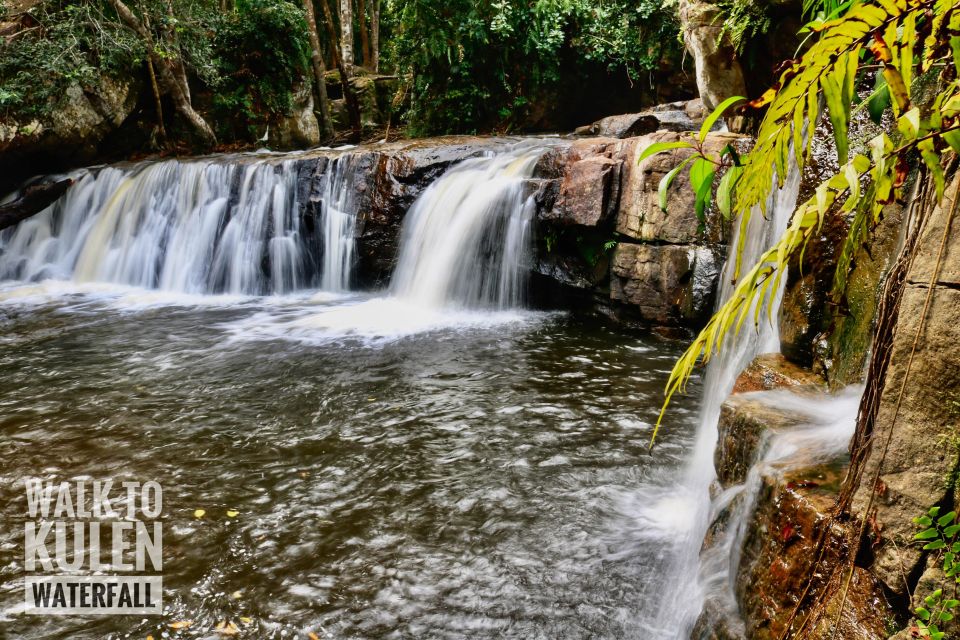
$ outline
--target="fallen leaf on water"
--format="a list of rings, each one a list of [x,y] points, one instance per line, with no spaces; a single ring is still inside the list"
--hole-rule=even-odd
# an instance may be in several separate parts
[[[148,635],[146,638],[146,640],[154,640],[153,636],[152,635]]]
[[[309,640],[320,640],[318,635],[312,631],[307,633]]]
[[[216,625],[215,630],[219,634],[229,636],[233,636],[238,634],[240,630],[232,621],[222,621]]]
[[[240,590],[237,590],[230,595],[234,599],[239,599],[243,596]]]
[[[205,515],[206,511],[203,509],[196,509],[193,514],[195,518],[199,519],[203,517]]]
[[[239,514],[239,510],[230,509],[226,511],[226,515],[230,518],[234,518],[235,517]]]
[[[185,620],[183,621],[178,621],[168,624],[169,627],[175,630],[179,630],[189,628],[194,622],[189,620]]]
[[[245,617],[239,617],[240,621],[245,624],[251,624],[253,620],[251,619],[253,618]]]

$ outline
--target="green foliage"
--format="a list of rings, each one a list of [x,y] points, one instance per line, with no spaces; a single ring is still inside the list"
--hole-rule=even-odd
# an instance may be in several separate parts
[[[957,538],[960,533],[960,523],[957,523],[957,513],[953,511],[939,516],[940,507],[933,507],[924,515],[913,520],[922,530],[913,537],[923,544],[922,550],[936,552],[937,562],[941,563],[945,580],[952,588],[946,584],[924,597],[923,606],[915,608],[914,613],[919,637],[941,640],[945,637],[945,633],[939,629],[941,625],[954,619],[960,600],[956,600],[957,586],[960,582],[960,542]],[[943,587],[948,587],[952,595],[945,596]]]
[[[238,122],[247,129],[239,137],[258,137],[263,124],[272,117],[290,112],[292,104],[292,88],[301,83],[309,68],[310,46],[304,14],[299,6],[284,0],[239,0],[234,11],[225,16],[219,24],[214,41],[216,72],[214,106],[221,117],[215,119],[220,122]]]
[[[141,43],[127,30],[120,26],[106,3],[94,1],[47,0],[31,8],[23,20],[23,31],[5,43],[0,39],[0,116],[27,118],[45,115],[58,106],[71,85],[89,86],[99,81],[101,74],[118,75],[143,60],[145,51]],[[13,17],[3,13],[5,5],[0,5],[0,21]]]
[[[667,384],[664,412],[674,392],[683,388],[698,363],[707,362],[722,346],[725,336],[738,333],[749,315],[757,325],[762,308],[777,291],[790,258],[802,252],[830,211],[837,210],[852,217],[851,234],[834,281],[834,294],[844,291],[851,250],[879,221],[883,207],[899,199],[910,157],[919,156],[936,188],[937,200],[943,197],[944,182],[943,155],[948,148],[960,153],[960,7],[947,0],[881,0],[876,4],[857,4],[842,17],[816,26],[818,38],[802,56],[782,72],[779,84],[750,104],[753,108],[767,107],[753,150],[743,158],[743,169],[723,187],[722,199],[732,201],[731,214],[739,219],[741,230],[735,262],[736,288],[676,364]],[[745,274],[740,274],[746,224],[756,207],[761,213],[774,186],[782,186],[790,170],[801,171],[805,167],[819,114],[822,95],[833,127],[841,170],[820,184],[810,198],[796,207],[786,232]],[[897,124],[897,131],[879,135],[868,143],[869,155],[849,156],[847,133],[858,75],[867,72],[861,65],[879,65],[890,96],[889,111]],[[942,68],[939,92],[929,105],[913,105],[912,79],[935,68]],[[699,137],[688,142],[705,162],[717,162],[696,145]],[[699,199],[702,183],[694,183]]]
[[[717,3],[724,17],[722,33],[728,35],[732,44],[738,52],[742,52],[746,43],[753,38],[767,33],[773,25],[773,21],[770,15],[770,3],[747,0],[723,0]]]
[[[513,0],[393,0],[387,4],[394,23],[389,56],[410,85],[411,107],[409,114],[412,133],[465,133],[493,127],[509,128],[528,114],[534,101],[562,89],[560,81],[564,72],[575,78],[576,65],[583,61],[605,64],[611,69],[622,69],[634,79],[657,67],[665,55],[678,55],[677,30],[673,9],[653,0],[611,0],[601,3],[590,0],[534,0],[526,3]]]
[[[247,137],[255,131],[249,125],[289,111],[291,104],[291,89],[300,82],[309,65],[309,44],[302,9],[290,0],[238,0],[234,9],[224,13],[218,0],[143,0],[128,3],[140,19],[148,21],[160,56],[180,59],[188,73],[213,94],[212,105],[218,122],[240,122],[239,137]],[[60,107],[70,88],[95,89],[105,76],[145,79],[146,52],[142,39],[122,24],[106,0],[44,0],[19,17],[21,31],[0,47],[0,115],[18,120],[47,116]]]

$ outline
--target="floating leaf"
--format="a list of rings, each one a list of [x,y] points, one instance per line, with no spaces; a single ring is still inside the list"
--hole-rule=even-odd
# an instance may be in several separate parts
[[[174,630],[179,630],[186,629],[193,625],[193,620],[184,620],[182,621],[178,621],[171,623],[167,626]]]
[[[216,625],[214,629],[218,634],[226,636],[234,636],[239,634],[240,630],[234,622],[230,621],[221,621]]]
[[[239,516],[239,511],[234,509],[228,509],[226,512],[227,517],[231,518],[235,518],[238,514]]]
[[[203,509],[196,509],[193,514],[196,519],[200,519],[203,518],[206,513],[207,512]]]

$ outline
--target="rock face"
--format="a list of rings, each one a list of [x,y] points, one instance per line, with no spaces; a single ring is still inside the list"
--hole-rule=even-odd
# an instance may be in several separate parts
[[[717,210],[711,208],[703,225],[697,218],[694,205],[695,197],[690,186],[688,171],[680,171],[670,188],[666,211],[661,210],[658,200],[658,186],[664,175],[692,154],[689,149],[677,149],[652,156],[638,165],[637,160],[647,146],[656,142],[674,142],[680,140],[680,134],[669,132],[659,132],[640,138],[634,147],[635,157],[630,164],[629,181],[625,186],[616,228],[618,233],[638,241],[677,244],[722,244],[725,240],[726,224]],[[731,134],[713,133],[708,136],[704,146],[708,152],[717,153],[728,144],[741,145],[743,151],[748,143],[745,138]]]
[[[270,144],[272,148],[289,149],[306,148],[315,146],[320,143],[320,134],[319,125],[314,110],[313,94],[309,83],[305,82],[299,85],[294,92],[292,113],[275,122],[270,131]]]
[[[743,71],[728,36],[723,32],[723,19],[717,6],[698,0],[680,0],[679,11],[685,46],[694,59],[696,70],[696,79],[700,97],[708,110],[712,110],[725,99],[732,96],[747,96]]]
[[[891,355],[875,423],[870,453],[854,501],[854,512],[875,519],[874,538],[875,560],[869,569],[894,593],[903,597],[911,586],[909,577],[921,574],[926,560],[919,548],[911,543],[916,527],[912,521],[933,505],[942,505],[944,514],[956,504],[954,485],[958,468],[957,427],[960,417],[960,353],[957,348],[960,341],[960,237],[956,232],[960,221],[948,218],[959,177],[947,188],[944,203],[930,214],[906,277]],[[946,224],[951,226],[939,270],[937,260]],[[911,365],[910,360],[920,323],[925,321]],[[934,283],[926,315],[924,308],[931,279]],[[871,512],[867,513],[870,496],[875,493]]]
[[[610,296],[612,300],[633,306],[645,321],[659,325],[696,325],[706,320],[712,310],[716,287],[723,259],[722,253],[709,247],[703,247],[618,243],[614,253],[611,271]]]
[[[106,137],[117,129],[132,113],[136,105],[140,87],[138,83],[103,77],[94,89],[86,89],[74,84],[68,89],[62,107],[53,111],[49,119],[24,122],[0,121],[0,190],[5,191],[30,175],[41,171],[62,170],[72,166],[91,162],[99,156],[99,147]]]
[[[538,202],[539,239],[537,272],[593,298],[595,308],[602,308],[606,314],[623,321],[665,327],[698,327],[704,323],[713,307],[719,274],[725,254],[726,224],[718,212],[711,210],[704,225],[697,218],[687,172],[681,172],[670,188],[667,211],[661,211],[656,191],[661,177],[689,156],[690,150],[672,150],[637,163],[639,155],[650,143],[679,140],[680,133],[660,131],[641,136],[623,139],[601,138],[584,139],[548,152],[539,162],[531,188]],[[716,153],[728,144],[745,145],[745,139],[736,135],[711,133],[704,147]]]

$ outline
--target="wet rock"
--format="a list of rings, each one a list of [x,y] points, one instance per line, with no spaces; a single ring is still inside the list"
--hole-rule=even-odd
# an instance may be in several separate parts
[[[750,469],[758,458],[765,442],[773,432],[796,426],[805,421],[802,416],[783,410],[764,401],[749,393],[732,395],[722,406],[718,427],[718,443],[715,453],[714,460],[720,484],[724,488],[743,483]]]
[[[629,304],[643,322],[665,325],[696,326],[711,312],[718,274],[722,258],[714,249],[705,247],[637,244],[620,242],[615,247],[611,270],[610,299]]]
[[[725,607],[714,599],[708,597],[701,613],[690,636],[691,640],[747,640],[745,627],[739,616],[731,616]]]
[[[828,640],[833,637],[833,626],[839,606],[845,570],[830,571],[832,567],[848,566],[840,560],[845,557],[845,543],[849,532],[831,517],[840,477],[840,469],[821,466],[780,475],[769,472],[763,476],[756,509],[747,529],[736,586],[737,597],[747,624],[747,637],[757,640],[778,640],[790,625],[794,637],[818,640]],[[886,625],[893,613],[880,584],[865,570],[857,568],[853,576],[836,637],[857,640],[879,640],[888,636]],[[799,599],[808,589],[811,594],[825,593],[822,601]]]
[[[824,385],[824,380],[820,376],[791,362],[783,355],[779,353],[772,353],[758,355],[754,360],[738,377],[732,393],[736,394],[745,392],[765,390],[806,385]]]
[[[895,594],[905,597],[907,588],[902,576],[919,574],[925,560],[920,549],[911,543],[916,527],[911,520],[935,505],[945,506],[944,513],[955,505],[954,486],[958,465],[956,441],[960,402],[960,322],[960,236],[954,232],[950,235],[933,291],[923,331],[913,350],[927,295],[927,283],[932,278],[955,187],[959,178],[948,189],[944,203],[929,214],[912,264],[907,273],[891,354],[872,436],[873,443],[854,502],[854,513],[863,517],[872,492],[876,492],[871,518],[875,520],[875,560],[870,570]],[[908,380],[904,382],[912,353],[914,357]],[[879,482],[873,484],[879,468]]]

